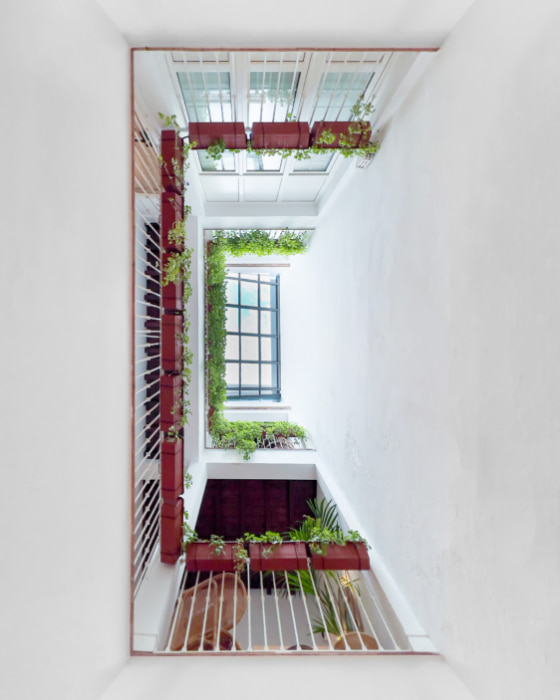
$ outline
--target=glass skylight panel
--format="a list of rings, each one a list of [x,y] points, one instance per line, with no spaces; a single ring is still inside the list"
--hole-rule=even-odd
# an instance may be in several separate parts
[[[320,83],[314,111],[314,121],[348,121],[351,116],[351,109],[365,91],[374,74],[357,72],[327,72]]]
[[[197,122],[218,122],[233,121],[232,105],[230,83],[230,76],[228,72],[209,71],[197,72],[177,72],[182,94],[189,120]]]
[[[277,72],[250,72],[249,108],[249,123],[260,122],[284,122],[288,115],[292,113],[301,72]]]

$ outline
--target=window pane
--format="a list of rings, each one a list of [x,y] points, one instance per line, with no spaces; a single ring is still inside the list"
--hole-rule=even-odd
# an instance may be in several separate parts
[[[261,368],[261,383],[263,387],[268,388],[277,387],[277,365],[267,364],[263,364]]]
[[[311,171],[318,172],[326,172],[335,154],[331,152],[332,153],[320,154],[311,154],[311,158],[299,161],[295,159],[294,166],[294,172],[307,172]]]
[[[258,387],[259,379],[259,365],[255,364],[241,363],[241,382],[243,387]]]
[[[228,386],[239,386],[239,363],[234,363],[226,362],[226,382]]]
[[[177,73],[188,116],[190,121],[201,122],[218,121],[216,122],[232,121],[230,77],[228,72],[192,72],[181,72]]]
[[[202,171],[207,172],[221,172],[225,171],[230,172],[235,171],[235,158],[232,152],[226,150],[223,154],[221,159],[217,161],[210,157],[205,150],[198,150],[197,153]]]
[[[374,74],[370,73],[350,72],[328,72],[324,77],[317,99],[317,103],[315,111],[315,121],[345,121],[351,118],[351,108],[365,91]]]
[[[254,310],[246,309],[241,309],[241,331],[244,333],[253,333],[257,334],[259,332],[258,321],[258,311]]]
[[[271,286],[264,283],[261,287],[261,294],[260,303],[261,307],[271,308]]]
[[[261,311],[261,333],[266,334],[276,334],[276,312],[272,311]]]
[[[259,349],[258,337],[253,337],[241,336],[241,352],[243,360],[253,360],[258,361],[259,357],[258,355]]]
[[[264,361],[272,361],[272,346],[271,348],[272,338],[261,338],[261,359]]]
[[[237,280],[232,280],[228,279],[226,283],[227,304],[238,304],[238,284]]]
[[[238,307],[234,308],[226,308],[226,332],[239,332],[238,321]]]
[[[258,283],[254,282],[241,281],[241,306],[258,306]]]
[[[278,172],[281,168],[283,157],[280,155],[263,155],[247,152],[247,171],[269,171]]]
[[[288,114],[292,112],[300,76],[300,72],[279,72],[251,72],[250,77],[249,112],[249,123],[259,122],[284,121]]]
[[[226,344],[225,355],[226,359],[235,360],[239,360],[239,336],[235,335],[229,335],[229,333],[226,337]]]

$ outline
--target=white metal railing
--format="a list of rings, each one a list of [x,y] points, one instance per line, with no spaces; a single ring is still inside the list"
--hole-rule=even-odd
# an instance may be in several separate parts
[[[375,578],[370,571],[315,571],[311,568],[300,571],[251,572],[249,568],[243,574],[187,572],[185,568],[167,640],[163,652],[173,654],[204,652],[217,654],[234,652],[283,654],[297,652],[324,653],[397,653],[410,651],[411,647],[383,597]]]
[[[145,572],[156,550],[159,539],[160,497],[160,475],[159,377],[161,366],[160,331],[160,238],[159,229],[161,188],[158,158],[160,138],[158,128],[143,116],[137,107],[134,117],[134,162],[135,221],[134,298],[135,319],[134,332],[134,461],[133,542],[133,584],[134,596],[138,591]]]

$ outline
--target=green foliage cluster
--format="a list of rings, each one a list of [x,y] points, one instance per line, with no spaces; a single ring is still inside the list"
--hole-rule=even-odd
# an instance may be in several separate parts
[[[213,410],[209,423],[209,430],[215,446],[225,449],[236,449],[247,461],[263,439],[282,436],[295,438],[298,445],[306,438],[306,431],[295,423],[281,422],[229,421],[223,417],[223,405],[226,399],[225,363],[226,323],[226,254],[237,256],[248,254],[265,255],[270,254],[287,255],[304,252],[307,248],[306,235],[286,229],[274,240],[266,231],[258,230],[234,231],[218,231],[214,240],[209,242],[206,266],[206,300],[207,308],[205,329],[206,339],[206,376],[209,408]]]
[[[286,228],[275,239],[265,230],[258,229],[236,230],[219,230],[215,232],[214,244],[224,249],[226,253],[234,257],[249,255],[265,256],[269,255],[288,256],[306,252],[308,244],[307,236],[305,232],[291,230]]]

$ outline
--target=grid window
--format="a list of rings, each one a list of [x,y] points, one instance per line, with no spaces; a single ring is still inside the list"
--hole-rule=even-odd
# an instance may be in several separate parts
[[[227,299],[226,316],[226,326],[227,332],[225,356],[226,366],[227,400],[260,400],[279,401],[281,397],[280,384],[279,319],[279,276],[266,273],[255,274],[231,273],[227,275],[226,288]]]

